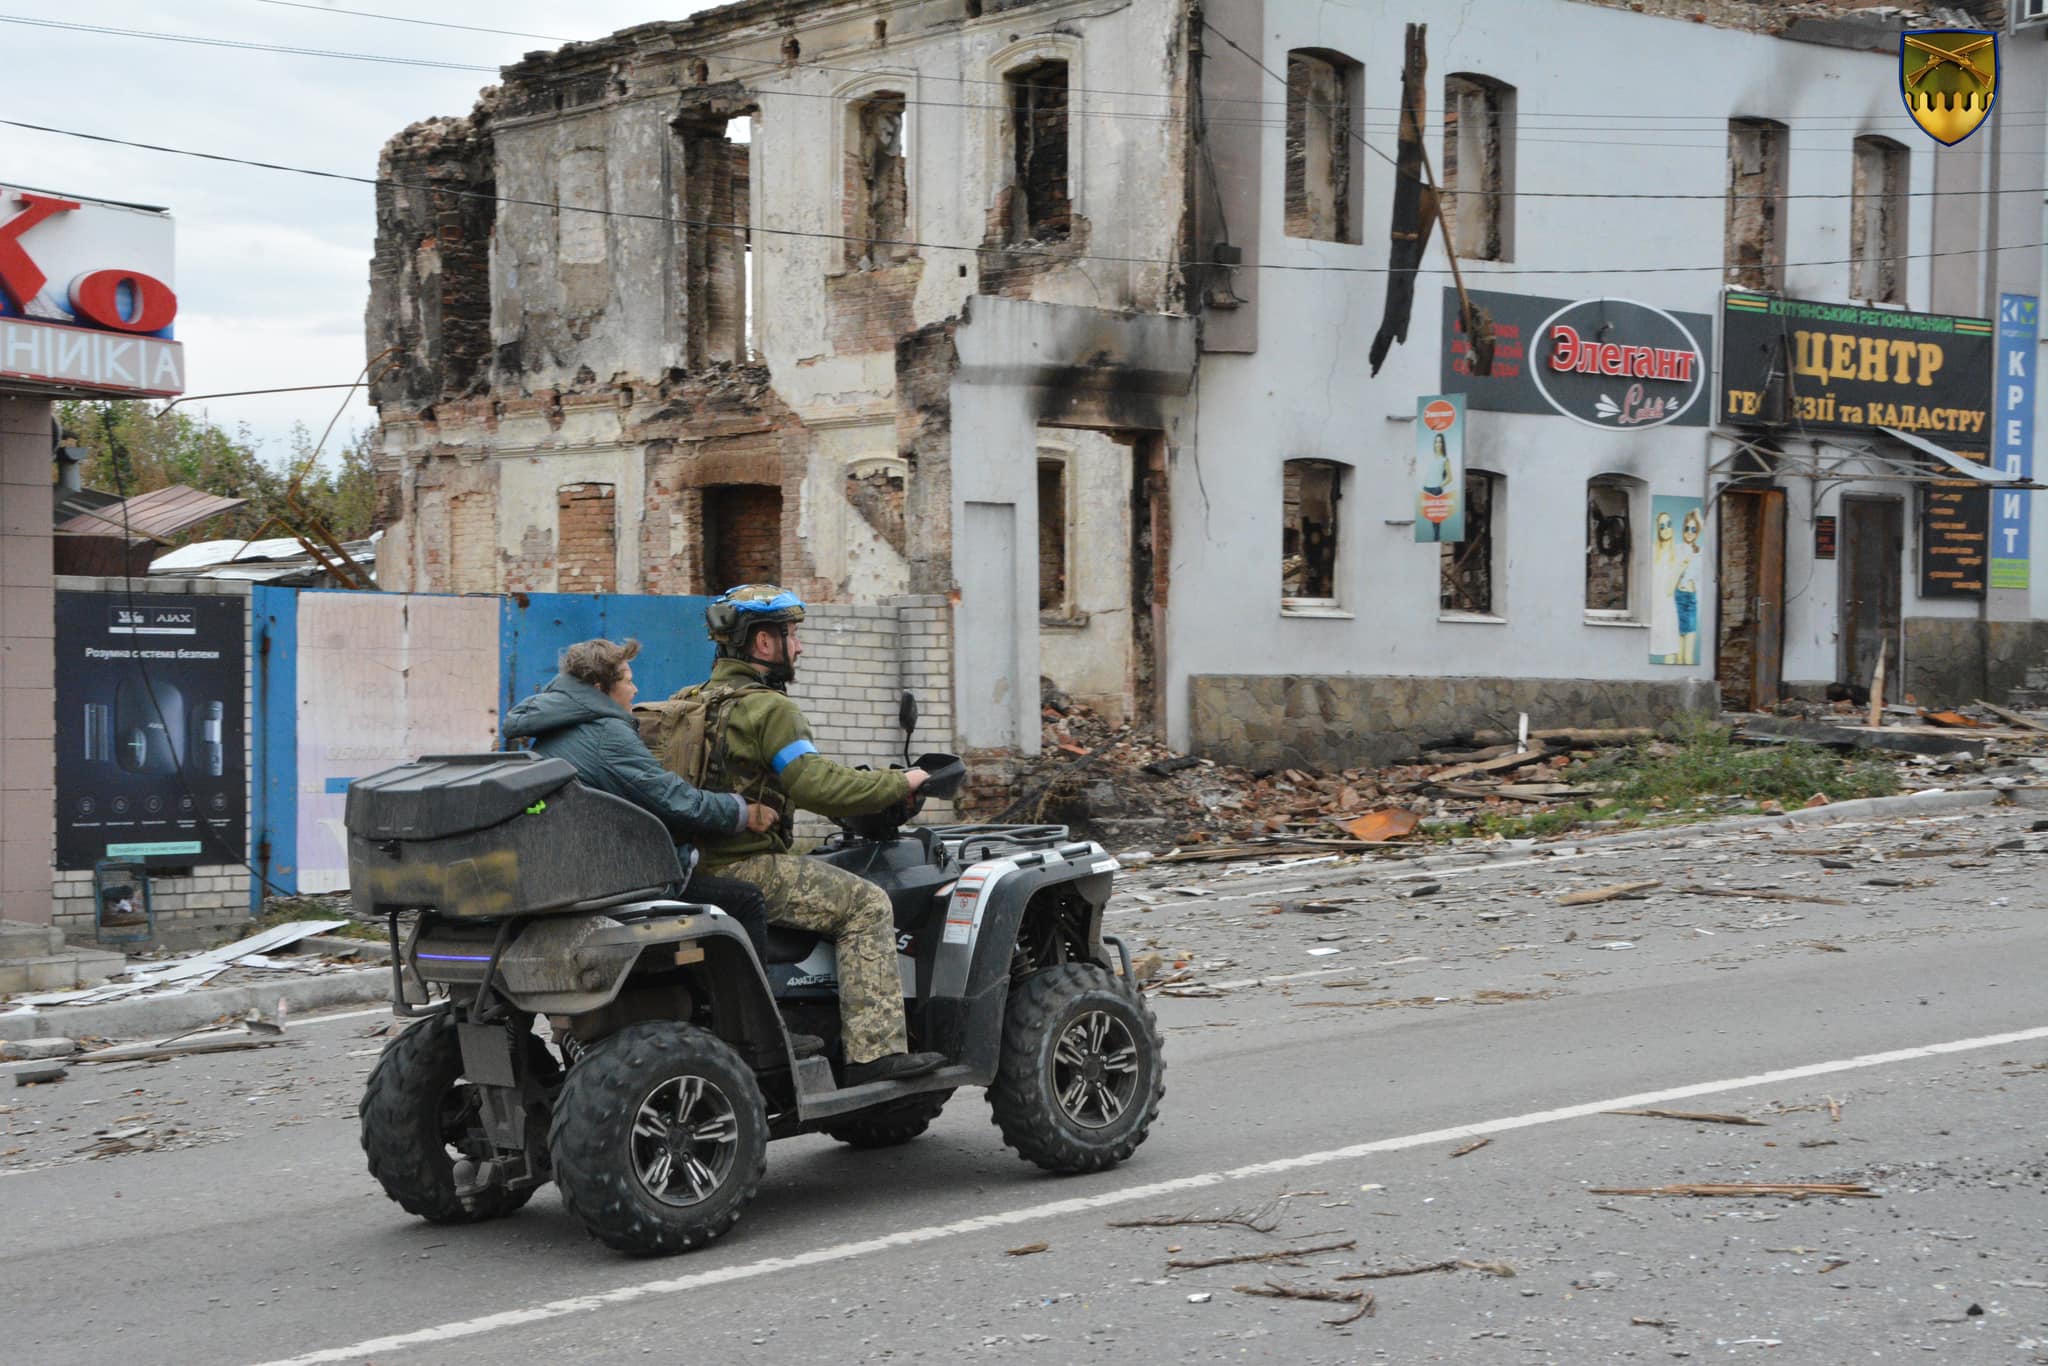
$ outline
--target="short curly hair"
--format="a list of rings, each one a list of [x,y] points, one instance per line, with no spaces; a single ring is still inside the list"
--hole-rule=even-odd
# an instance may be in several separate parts
[[[627,663],[639,653],[641,647],[636,638],[619,642],[598,638],[577,643],[564,650],[560,663],[560,671],[607,693],[618,683]]]

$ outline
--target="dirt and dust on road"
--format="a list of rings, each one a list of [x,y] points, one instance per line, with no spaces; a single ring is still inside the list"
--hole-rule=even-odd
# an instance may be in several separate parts
[[[1547,729],[1541,717],[1500,717],[1503,729],[1418,738],[1415,762],[1330,772],[1235,767],[1173,751],[1147,730],[1109,722],[1042,679],[1042,751],[1020,772],[1011,803],[994,820],[1064,823],[1116,850],[1139,850],[1188,862],[1333,851],[1365,852],[1388,843],[1507,837],[1551,837],[1798,808],[1927,789],[2048,787],[2048,710],[2019,711],[1986,703],[1941,709],[1784,701],[1772,713],[1677,719],[1663,726]]]

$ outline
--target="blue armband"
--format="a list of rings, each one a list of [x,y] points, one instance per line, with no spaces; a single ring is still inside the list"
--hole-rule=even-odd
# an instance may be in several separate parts
[[[815,745],[808,739],[798,739],[788,744],[775,754],[770,763],[778,778],[793,763],[803,756],[817,753]]]

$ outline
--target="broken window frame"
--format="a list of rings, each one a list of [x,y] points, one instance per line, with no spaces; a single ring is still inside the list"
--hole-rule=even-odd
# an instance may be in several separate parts
[[[1342,610],[1342,588],[1346,566],[1343,506],[1351,469],[1347,463],[1319,458],[1295,458],[1284,461],[1281,471],[1281,585],[1280,604],[1283,615],[1325,615]],[[1330,478],[1330,546],[1328,576],[1329,595],[1287,593],[1287,562],[1291,557],[1288,539],[1291,530],[1299,536],[1299,529],[1289,527],[1287,484],[1296,470],[1303,472],[1327,472]]]
[[[1073,94],[1078,87],[1077,66],[1063,50],[1025,52],[1005,64],[1002,71],[1001,138],[1000,183],[1012,193],[1004,240],[1014,244],[1069,241],[1075,217],[1080,216]],[[1042,87],[1032,79],[1055,65],[1064,72],[1064,87],[1058,120],[1064,155],[1060,182],[1065,212],[1043,219],[1037,218],[1023,187],[1026,125],[1040,119],[1051,121],[1050,111],[1041,110],[1031,93]],[[1035,147],[1040,139],[1035,131],[1030,142]]]
[[[1789,127],[1778,120],[1736,116],[1728,120],[1726,212],[1724,222],[1724,282],[1739,288],[1782,294],[1785,286],[1787,227],[1787,169],[1789,158]],[[1754,261],[1742,260],[1738,251],[1738,227],[1745,213],[1753,208],[1765,228]]]
[[[1039,566],[1039,614],[1041,625],[1065,626],[1086,623],[1084,618],[1078,623],[1074,604],[1075,526],[1074,463],[1072,450],[1042,444],[1037,451],[1034,497],[1038,509],[1036,562]],[[1044,502],[1045,484],[1048,471],[1055,472],[1058,480],[1060,545],[1059,550],[1059,585],[1055,600],[1047,602],[1044,577],[1046,524]]]
[[[1504,569],[1506,475],[1501,472],[1467,467],[1463,478],[1464,540],[1439,543],[1437,586],[1438,620],[1450,622],[1506,624]],[[1445,591],[1446,567],[1476,556],[1484,556],[1487,600],[1483,607],[1451,605]],[[1474,487],[1485,487],[1484,499],[1474,497]]]
[[[886,268],[919,255],[915,246],[904,245],[917,239],[913,209],[913,168],[914,104],[903,76],[893,76],[885,80],[867,80],[839,93],[845,109],[840,128],[839,185],[844,252],[840,272]],[[902,221],[895,230],[877,233],[869,206],[858,201],[847,175],[848,159],[857,153],[863,142],[862,124],[869,110],[892,103],[898,123],[897,137],[903,187]],[[877,241],[897,243],[874,251]]]
[[[1910,233],[1909,213],[1910,151],[1904,144],[1883,135],[1857,136],[1852,147],[1852,192],[1850,200],[1850,234],[1849,297],[1873,303],[1905,304],[1907,296],[1907,268]],[[1874,192],[1866,191],[1865,159],[1876,162],[1884,184]],[[1877,234],[1881,239],[1873,250],[1871,219],[1878,219]]]
[[[1648,486],[1641,478],[1617,473],[1600,473],[1586,481],[1586,541],[1583,556],[1586,573],[1582,583],[1582,609],[1585,622],[1590,625],[1645,625],[1643,608],[1648,570],[1640,530],[1646,523],[1648,511]],[[1597,528],[1592,519],[1591,510],[1596,489],[1620,494],[1625,510],[1627,545],[1625,553],[1626,606],[1618,609],[1592,606],[1590,599],[1590,574],[1592,558],[1596,552]]]
[[[1357,245],[1363,241],[1363,65],[1342,52],[1325,48],[1297,48],[1287,52],[1283,131],[1283,196],[1281,220],[1283,235],[1296,239]],[[1334,223],[1330,235],[1294,230],[1296,197],[1304,201],[1301,212],[1312,222],[1310,135],[1319,124],[1326,132],[1328,143],[1328,169],[1321,177]],[[1336,108],[1312,97],[1306,85],[1313,77],[1309,62],[1325,67],[1341,94]],[[1298,159],[1291,149],[1298,145],[1302,149]]]
[[[1516,108],[1517,88],[1505,82],[1474,72],[1452,72],[1445,77],[1443,103],[1442,212],[1458,256],[1464,260],[1513,261],[1513,247]],[[1486,125],[1491,124],[1492,157],[1473,155],[1484,149]],[[1461,189],[1461,180],[1476,162],[1479,173],[1476,181]]]

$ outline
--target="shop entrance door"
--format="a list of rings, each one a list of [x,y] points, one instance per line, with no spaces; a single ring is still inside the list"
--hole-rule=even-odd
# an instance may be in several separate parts
[[[1778,699],[1782,677],[1786,507],[1784,490],[1775,487],[1733,488],[1722,494],[1719,537],[1719,615],[1717,675],[1722,693],[1736,706],[1750,711],[1768,707]]]
[[[1895,499],[1844,497],[1841,503],[1841,538],[1839,664],[1841,683],[1869,686],[1883,643],[1889,641],[1887,676],[1890,681],[1903,678],[1900,631],[1903,551],[1903,506]],[[1887,683],[1887,694],[1898,695],[1897,683]]]

